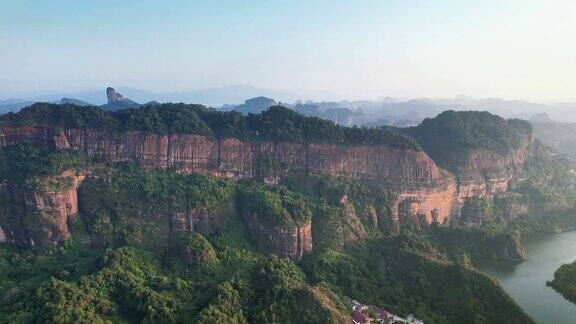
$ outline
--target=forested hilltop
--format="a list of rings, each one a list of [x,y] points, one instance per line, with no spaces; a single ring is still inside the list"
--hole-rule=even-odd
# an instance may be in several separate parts
[[[576,262],[571,262],[573,263],[563,264],[557,269],[554,274],[554,279],[546,284],[551,287],[564,296],[568,300],[573,303],[576,303]]]
[[[505,154],[514,150],[527,148],[532,137],[533,130],[529,122],[518,119],[505,119],[487,112],[469,111],[450,111],[441,112],[437,117],[424,119],[420,125],[404,129],[404,132],[416,138],[429,155],[441,166],[457,174],[465,171],[471,152],[476,151],[494,152],[498,154]]]
[[[210,323],[317,322],[350,323],[352,314],[349,298],[383,309],[404,317],[411,313],[427,323],[528,323],[533,322],[495,282],[475,269],[474,262],[482,258],[521,260],[524,256],[519,240],[522,233],[538,230],[560,230],[574,225],[574,164],[531,139],[531,130],[520,121],[507,121],[482,113],[446,113],[427,123],[442,123],[458,132],[480,132],[485,139],[473,144],[473,137],[443,153],[451,156],[480,150],[502,157],[520,150],[519,163],[484,165],[491,175],[468,184],[437,168],[425,152],[429,147],[392,129],[345,128],[316,118],[304,117],[284,107],[273,107],[262,114],[245,116],[232,112],[223,113],[197,105],[170,104],[109,112],[98,109],[61,105],[38,104],[0,118],[6,132],[0,154],[0,227],[4,243],[0,243],[0,291],[6,292],[0,301],[0,322],[189,322]],[[186,156],[192,167],[184,169],[180,163],[162,164],[166,156],[157,149],[162,137],[156,134],[191,134],[219,140],[219,150],[230,150],[233,159],[218,158],[197,169],[203,160],[197,155]],[[248,151],[232,150],[225,138],[294,143],[330,143],[321,147],[321,155],[312,155],[310,146],[276,146],[282,159],[270,155],[251,157],[253,173],[242,173],[240,178],[219,170],[242,170],[256,146],[250,146]],[[182,136],[179,151],[202,151],[214,141],[198,141]],[[108,139],[92,142],[98,136],[120,137],[135,130],[139,135],[113,149]],[[116,160],[93,153],[97,147],[128,152]],[[424,175],[428,182],[411,182],[409,186],[391,177],[395,172],[405,178]],[[475,129],[490,120],[498,122],[499,132]],[[324,168],[293,167],[303,153],[306,167],[317,162]],[[43,140],[54,135],[54,145],[36,145],[35,136]],[[459,216],[441,213],[462,202]],[[155,144],[147,151],[129,151],[124,145],[143,147]],[[387,146],[395,150],[371,150],[371,146]],[[427,129],[443,137],[435,125]],[[73,132],[92,128],[104,132]],[[386,166],[394,173],[381,173]],[[449,126],[454,119],[462,125]],[[406,168],[411,162],[419,168]],[[487,175],[475,165],[478,174]]]
[[[246,140],[264,140],[348,144],[383,144],[398,148],[419,149],[417,142],[390,128],[372,128],[346,127],[315,117],[306,117],[282,106],[275,106],[260,114],[249,114],[245,116],[235,111],[223,112],[200,105],[176,104],[171,103],[112,111],[108,111],[95,107],[82,107],[68,104],[60,105],[45,103],[37,103],[29,107],[23,108],[19,113],[9,113],[2,116],[0,122],[6,125],[33,125],[66,128],[87,128],[104,130],[116,133],[131,131],[141,131],[159,134],[193,134],[219,138],[227,138],[231,137]]]

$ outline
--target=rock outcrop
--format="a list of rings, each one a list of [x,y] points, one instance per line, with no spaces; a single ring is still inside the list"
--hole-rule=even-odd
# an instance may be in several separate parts
[[[531,138],[526,138],[526,141],[522,144],[520,148],[504,153],[493,152],[484,150],[477,150],[470,153],[465,163],[462,164],[458,176],[458,186],[454,201],[452,215],[457,219],[460,215],[460,211],[466,198],[471,197],[490,197],[507,192],[511,180],[518,175],[518,169],[521,169],[526,159],[530,155]]]
[[[59,243],[70,238],[67,221],[78,212],[78,203],[77,190],[85,175],[72,171],[66,171],[60,175],[49,179],[60,184],[67,184],[61,188],[53,189],[32,189],[27,186],[7,181],[0,184],[0,227],[5,236],[4,240],[22,246],[39,246],[44,247]]]
[[[115,89],[108,87],[106,90],[107,100],[109,102],[101,107],[107,110],[116,110],[130,108],[135,108],[141,105],[129,99],[125,98],[119,93],[115,91]]]
[[[116,92],[112,87],[108,87],[106,90],[107,98],[108,103],[112,103],[114,102],[121,101],[124,99],[122,95]]]
[[[0,130],[3,145],[7,145],[21,141],[37,142],[46,147],[79,149],[91,155],[102,155],[113,161],[126,160],[133,160],[148,168],[177,166],[186,172],[204,172],[220,177],[227,177],[236,179],[257,177],[266,180],[272,181],[290,170],[302,170],[380,179],[402,193],[399,202],[408,197],[418,198],[419,211],[429,225],[432,221],[433,210],[439,223],[443,223],[450,218],[455,187],[454,179],[450,175],[438,168],[429,156],[421,151],[394,148],[384,145],[345,146],[334,144],[273,142],[267,141],[248,142],[233,138],[216,139],[203,136],[182,134],[162,135],[133,131],[120,134],[112,134],[102,131],[87,129],[75,129],[53,130],[40,127],[23,126],[19,127],[2,126]]]
[[[79,189],[78,195],[79,209],[90,228],[91,240],[94,245],[105,246],[110,241],[121,239],[136,245],[141,245],[152,250],[165,251],[174,240],[190,233],[198,233],[202,235],[209,235],[223,228],[228,221],[236,215],[235,199],[229,197],[209,206],[205,205],[197,205],[191,206],[186,200],[154,201],[136,198],[130,199],[131,195],[120,189],[110,194],[109,178],[93,175],[87,177]],[[103,214],[107,217],[108,230],[102,231],[98,225]],[[116,222],[109,222],[113,218]]]
[[[435,117],[425,119],[420,125],[402,130],[418,140],[422,148],[442,167],[455,175],[458,183],[454,203],[453,216],[458,219],[465,197],[491,197],[495,194],[506,192],[511,179],[517,176],[526,159],[531,153],[534,139],[532,127],[528,122],[516,119],[505,119],[487,112],[471,111],[453,111],[449,110],[441,113]]]
[[[264,248],[273,252],[282,257],[290,258],[295,261],[299,261],[306,254],[310,253],[313,249],[312,234],[312,223],[310,220],[300,225],[290,227],[282,226],[269,226],[258,219],[258,215],[251,213],[244,213],[243,217],[250,235]]]
[[[175,232],[196,232],[205,235],[213,234],[214,232],[223,228],[230,217],[235,214],[235,203],[234,199],[230,199],[221,203],[211,209],[195,209],[184,211],[172,211],[168,216],[170,220],[170,231]]]
[[[495,252],[493,256],[494,257],[501,260],[514,261],[525,261],[527,257],[525,250],[518,236],[509,236],[501,235],[498,237],[496,237],[492,243],[493,249]]]
[[[456,191],[456,184],[452,176],[447,174],[443,182],[439,183],[434,187],[428,187],[406,188],[398,187],[397,189],[400,193],[398,198],[392,209],[393,233],[398,233],[401,225],[410,225],[417,228],[434,223],[445,224],[450,220],[453,208],[453,202]]]

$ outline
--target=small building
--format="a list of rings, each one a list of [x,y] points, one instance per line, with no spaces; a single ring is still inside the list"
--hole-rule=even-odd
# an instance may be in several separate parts
[[[366,324],[371,323],[371,319],[365,315],[359,310],[355,310],[352,316],[353,323],[358,324]]]
[[[394,323],[394,316],[390,313],[380,308],[375,306],[374,308],[373,306],[374,313],[376,314],[376,318],[379,323],[383,323],[387,324]]]
[[[361,310],[364,305],[363,305],[359,302],[355,300],[348,297],[345,297],[345,299],[347,303],[352,310],[352,311]]]

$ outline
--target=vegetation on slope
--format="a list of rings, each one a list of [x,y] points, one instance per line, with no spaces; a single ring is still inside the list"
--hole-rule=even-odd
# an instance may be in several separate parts
[[[261,223],[270,226],[289,227],[300,226],[311,220],[312,216],[312,212],[309,206],[300,195],[295,194],[283,188],[279,188],[275,190],[271,190],[263,185],[253,182],[245,182],[239,186],[238,195],[238,205],[240,213],[246,213],[251,214]]]
[[[205,210],[210,209],[223,202],[232,198],[234,191],[234,183],[225,179],[218,179],[200,174],[182,174],[172,170],[153,170],[149,172],[144,172],[136,166],[130,163],[110,168],[104,168],[96,177],[92,177],[83,183],[79,192],[79,202],[80,208],[87,217],[87,224],[90,230],[101,238],[102,244],[117,246],[126,245],[144,247],[154,250],[163,250],[170,239],[170,218],[177,212],[184,213],[191,210]]]
[[[75,169],[80,169],[86,166],[87,161],[83,154],[73,151],[60,151],[50,152],[42,151],[32,146],[24,144],[18,144],[6,147],[0,149],[0,182],[4,180],[8,180],[19,184],[23,184],[32,179],[58,175],[66,170]]]
[[[144,172],[132,164],[95,167],[95,177],[81,186],[80,199],[86,214],[80,214],[70,222],[73,238],[61,246],[48,250],[22,250],[0,243],[0,290],[8,292],[0,299],[0,322],[198,322],[202,323],[233,322],[243,323],[254,322],[344,322],[351,312],[343,303],[344,295],[386,308],[401,315],[413,313],[430,323],[467,322],[489,322],[498,317],[531,321],[489,278],[475,272],[463,256],[469,251],[453,252],[452,245],[444,243],[442,236],[434,232],[405,233],[399,237],[386,237],[375,227],[371,229],[371,218],[361,209],[377,202],[386,210],[386,198],[376,186],[368,187],[349,178],[310,177],[310,187],[302,186],[299,195],[283,187],[269,187],[249,182],[237,184],[203,175],[180,174],[172,170],[155,170]],[[240,209],[255,210],[282,224],[312,220],[319,230],[314,230],[314,251],[300,264],[278,258],[258,248],[250,238],[240,217],[232,215],[225,227],[205,236],[195,233],[180,236],[170,245],[166,245],[170,208],[208,208],[236,196]],[[360,240],[351,245],[341,239],[355,226],[368,232]],[[348,203],[340,201],[344,193],[349,197]],[[349,208],[358,210],[354,216],[348,213]],[[433,296],[444,296],[441,303]]]
[[[472,268],[452,261],[435,238],[429,235],[405,232],[398,237],[386,237],[351,246],[343,250],[328,249],[316,252],[305,259],[302,266],[313,282],[326,282],[341,289],[343,293],[355,299],[364,301],[369,304],[378,305],[398,314],[412,313],[427,323],[486,323],[499,322],[503,319],[510,323],[527,323],[532,322],[497,284]]]
[[[471,150],[486,150],[504,153],[522,146],[532,133],[532,126],[526,121],[515,119],[505,119],[487,112],[469,111],[454,111],[448,110],[433,118],[427,118],[418,126],[404,129],[403,131],[417,139],[427,153],[441,166],[451,171],[458,173],[460,164],[464,162]]]
[[[390,128],[377,129],[373,128],[346,127],[315,117],[305,117],[283,106],[275,106],[260,114],[251,114],[244,116],[238,112],[222,112],[199,105],[175,104],[165,104],[107,112],[97,107],[81,107],[67,104],[59,105],[44,103],[37,103],[16,113],[9,113],[0,117],[0,123],[12,125],[39,125],[51,127],[104,129],[111,132],[123,132],[132,130],[163,134],[183,133],[217,137],[233,137],[250,140],[267,140],[297,142],[325,142],[343,144],[383,144],[398,148],[419,149],[418,144],[413,140]]]
[[[95,178],[84,183],[80,192],[80,200],[86,215],[78,217],[73,224],[74,239],[52,251],[23,251],[1,246],[0,288],[10,292],[0,303],[0,322],[77,321],[150,322],[342,322],[349,313],[342,301],[344,295],[385,308],[400,315],[412,313],[429,323],[478,322],[497,322],[503,318],[524,323],[531,321],[495,282],[475,270],[469,260],[480,257],[499,257],[498,248],[518,246],[513,224],[506,225],[499,220],[497,203],[489,206],[477,201],[468,205],[469,213],[494,216],[479,228],[449,228],[435,227],[418,233],[404,232],[398,237],[387,237],[385,229],[394,195],[381,184],[360,182],[352,178],[297,174],[284,180],[285,187],[269,187],[249,182],[237,184],[201,175],[184,175],[171,170],[156,170],[146,173],[131,164],[120,167],[104,167],[97,170]],[[294,225],[312,219],[315,251],[299,264],[272,256],[255,247],[238,217],[231,217],[226,227],[207,236],[196,233],[180,237],[175,248],[184,251],[184,257],[165,245],[170,212],[198,208],[210,208],[229,198],[237,198],[239,211],[259,213],[264,221],[282,225]],[[163,124],[162,134],[184,129],[190,133],[201,133],[208,128],[210,136],[235,136],[243,138],[286,140],[291,133],[297,141],[304,141],[318,130],[306,128],[321,125],[285,109],[272,109],[262,114],[243,117],[230,113],[218,113],[202,107],[174,105],[196,115],[195,122],[176,127],[164,117],[151,117],[138,111],[126,111],[122,120],[113,113],[106,114],[115,123],[123,123],[124,130],[137,129],[152,131]],[[533,171],[545,169],[546,163],[534,163]],[[337,132],[322,139],[327,141],[338,140]],[[97,245],[86,244],[96,237]]]
[[[533,153],[526,161],[524,165],[527,180],[518,184],[515,190],[527,196],[530,201],[539,211],[546,212],[552,210],[564,210],[576,206],[575,183],[576,185],[576,162],[571,159],[552,151],[537,140],[533,146]]]
[[[576,303],[576,262],[571,263],[562,265],[554,272],[554,280],[547,282],[547,285],[553,288],[558,292],[562,294],[565,298],[573,303]]]
[[[44,252],[19,250],[0,244],[0,288],[6,293],[0,302],[0,321],[13,323],[54,322],[64,323],[71,322],[192,322],[209,323],[238,322],[284,322],[288,323],[305,322],[343,322],[347,313],[340,297],[327,287],[309,285],[302,271],[293,263],[270,255],[257,253],[251,249],[240,224],[206,240],[201,238],[203,248],[215,251],[220,262],[199,262],[184,264],[180,259],[169,254],[150,251],[135,247],[123,247],[103,249],[91,248],[84,243],[77,230],[73,240],[57,250]]]

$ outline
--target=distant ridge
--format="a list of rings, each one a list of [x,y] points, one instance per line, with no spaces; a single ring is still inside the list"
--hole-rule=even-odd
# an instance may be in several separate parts
[[[68,98],[65,97],[61,99],[59,103],[62,104],[72,104],[80,106],[94,106],[94,105],[85,101],[80,100],[76,99]]]

